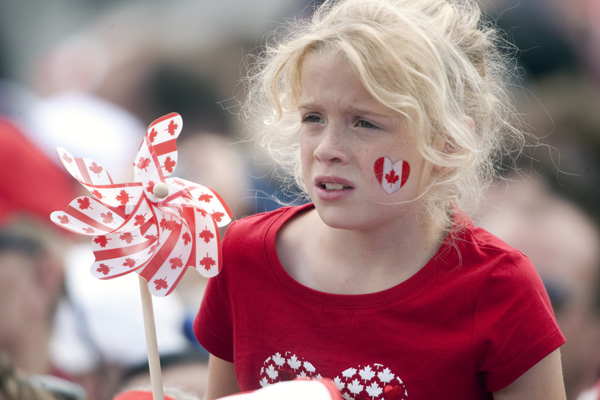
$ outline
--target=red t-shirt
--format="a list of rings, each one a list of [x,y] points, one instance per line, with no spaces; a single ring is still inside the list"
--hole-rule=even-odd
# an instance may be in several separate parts
[[[417,274],[399,285],[380,292],[360,295],[335,295],[314,290],[295,281],[283,268],[276,253],[275,240],[278,229],[292,216],[313,206],[284,208],[246,218],[230,225],[223,243],[223,268],[221,274],[210,280],[194,325],[195,336],[209,352],[220,358],[234,363],[239,386],[242,391],[256,389],[264,385],[301,376],[332,378],[347,399],[488,399],[493,392],[509,384],[565,341],[556,324],[547,294],[538,275],[526,257],[487,232],[470,224],[451,245],[447,239],[438,252]],[[458,246],[460,257],[452,245]]]

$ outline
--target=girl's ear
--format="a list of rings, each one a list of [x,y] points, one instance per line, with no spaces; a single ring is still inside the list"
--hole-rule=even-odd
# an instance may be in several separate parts
[[[444,157],[448,159],[459,156],[464,153],[464,149],[459,146],[454,138],[447,134],[443,134],[443,138],[440,142],[439,148]],[[475,133],[475,124],[473,119],[469,116],[464,115],[463,119],[464,123],[468,126],[471,135]],[[449,172],[450,167],[446,167],[438,165],[435,165],[433,169],[434,172],[439,173],[445,173]]]
[[[473,118],[469,116],[466,115],[463,117],[464,119],[468,125],[471,131],[471,133],[474,133],[475,131],[475,124]]]

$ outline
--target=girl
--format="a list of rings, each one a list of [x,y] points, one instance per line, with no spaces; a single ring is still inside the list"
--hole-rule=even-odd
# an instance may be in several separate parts
[[[558,348],[564,343],[540,279],[525,256],[471,223],[464,211],[489,180],[504,136],[517,144],[524,137],[509,123],[510,109],[502,84],[504,63],[495,47],[494,31],[482,24],[478,7],[470,0],[350,0],[325,2],[306,25],[267,51],[248,100],[252,116],[261,123],[262,142],[284,166],[294,173],[312,202],[242,219],[229,227],[223,243],[224,263],[222,274],[210,281],[195,323],[195,335],[211,354],[207,400],[299,377],[333,379],[345,399],[565,399]]]

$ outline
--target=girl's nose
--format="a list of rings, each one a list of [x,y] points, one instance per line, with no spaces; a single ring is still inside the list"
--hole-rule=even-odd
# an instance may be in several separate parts
[[[348,158],[347,149],[347,143],[344,142],[343,132],[341,127],[328,126],[330,127],[325,128],[319,138],[319,142],[315,148],[314,152],[313,152],[315,159],[322,162],[336,164],[346,162]]]

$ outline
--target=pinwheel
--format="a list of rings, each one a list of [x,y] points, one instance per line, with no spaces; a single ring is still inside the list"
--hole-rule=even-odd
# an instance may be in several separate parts
[[[65,210],[52,213],[51,220],[62,228],[84,235],[93,236],[92,244],[95,260],[91,268],[92,275],[101,279],[115,278],[135,271],[149,283],[149,291],[156,296],[170,295],[188,266],[196,268],[202,275],[209,277],[216,276],[221,266],[219,228],[231,222],[231,212],[219,195],[211,189],[180,178],[168,178],[177,165],[177,153],[176,140],[181,131],[182,119],[178,114],[172,113],[153,122],[149,127],[134,162],[134,183],[114,183],[107,170],[95,161],[76,157],[63,148],[57,150],[58,156],[68,172],[90,191],[93,197],[84,196],[74,199]]]
[[[177,165],[176,140],[182,129],[182,120],[179,114],[171,113],[151,123],[133,163],[134,181],[127,183],[115,183],[104,167],[92,160],[75,157],[62,147],[57,149],[58,156],[69,173],[91,192],[92,196],[82,196],[72,200],[65,211],[56,211],[51,214],[51,220],[59,226],[73,232],[93,237],[92,248],[95,258],[91,271],[92,275],[101,279],[111,279],[133,272],[139,274],[142,305],[153,396],[155,400],[164,399],[151,295],[166,296],[172,292],[188,267],[196,268],[202,275],[213,278],[221,269],[221,253],[219,228],[231,222],[232,213],[218,193],[204,186],[179,178],[168,178]]]

